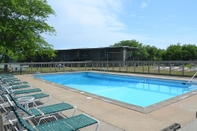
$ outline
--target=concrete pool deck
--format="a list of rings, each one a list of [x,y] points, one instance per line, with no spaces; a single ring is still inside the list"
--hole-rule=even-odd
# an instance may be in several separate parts
[[[93,98],[91,99],[87,96],[78,92],[58,87],[58,86],[36,79],[35,79],[30,75],[17,75],[16,77],[24,81],[28,81],[31,86],[40,88],[46,93],[50,94],[53,100],[54,99],[71,103],[77,106],[79,113],[83,112],[97,119],[101,122],[99,129],[99,131],[155,131],[159,131],[175,123],[179,123],[183,129],[189,127],[193,126],[188,126],[188,124],[193,122],[196,118],[197,102],[197,95],[195,94],[186,98],[151,112],[146,114],[123,107],[97,99]],[[84,131],[92,130],[92,128],[85,128]],[[186,80],[189,78],[180,78]],[[180,79],[179,77],[176,79]],[[161,76],[164,77],[166,76]]]

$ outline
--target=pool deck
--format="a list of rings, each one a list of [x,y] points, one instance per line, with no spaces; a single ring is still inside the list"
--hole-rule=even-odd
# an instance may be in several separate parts
[[[196,129],[195,127],[197,122],[196,120],[197,102],[197,95],[195,94],[171,104],[146,114],[113,104],[95,98],[89,99],[89,97],[84,94],[71,90],[59,87],[53,84],[33,78],[31,75],[17,75],[18,78],[24,81],[28,81],[31,86],[40,88],[46,93],[50,94],[52,98],[50,99],[55,99],[71,103],[77,106],[78,110],[77,113],[85,113],[99,120],[102,123],[99,127],[99,131],[159,131],[175,123],[179,123],[182,127],[179,131],[192,131]],[[91,130],[95,128],[95,126],[91,126],[93,127],[83,129],[80,131],[87,131]],[[175,77],[178,79],[188,80],[190,78]],[[160,77],[167,78],[164,75]],[[159,76],[151,76],[157,78]],[[174,76],[170,78],[175,78]]]

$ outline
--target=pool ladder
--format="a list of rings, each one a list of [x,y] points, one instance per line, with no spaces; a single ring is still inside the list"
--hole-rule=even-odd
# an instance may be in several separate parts
[[[197,72],[192,76],[193,77],[189,79],[188,82],[188,83],[192,81],[197,74]]]
[[[41,75],[41,72],[37,71],[36,71],[34,75],[35,79],[37,77],[35,76]]]
[[[108,71],[108,69],[107,68],[103,68],[101,72],[103,73],[107,73]]]

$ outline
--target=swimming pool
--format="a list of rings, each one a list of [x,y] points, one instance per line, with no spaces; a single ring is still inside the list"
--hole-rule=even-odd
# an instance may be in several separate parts
[[[197,89],[197,86],[192,84],[185,81],[172,80],[142,77],[119,75],[102,73],[84,72],[79,72],[77,73],[69,73],[53,74],[49,74],[39,75],[36,77],[53,83],[54,83],[65,86],[85,92],[100,96],[104,98],[109,98],[109,100],[113,100],[122,102],[128,104],[135,105],[144,108],[175,97],[189,92],[193,90]]]

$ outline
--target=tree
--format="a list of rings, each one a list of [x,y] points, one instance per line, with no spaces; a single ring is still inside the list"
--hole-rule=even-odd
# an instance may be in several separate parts
[[[165,60],[182,60],[182,56],[183,58],[182,53],[182,47],[180,43],[175,44],[177,45],[171,45],[168,47],[167,48],[165,54]]]
[[[182,47],[183,60],[196,60],[197,53],[197,49],[196,45],[188,44],[184,44]]]
[[[143,60],[147,59],[148,54],[147,53],[146,49],[145,49],[143,45],[142,47],[142,43],[137,42],[139,41],[133,40],[125,40],[121,41],[117,43],[116,43],[113,45],[110,46],[124,46],[135,47],[139,48],[139,51],[133,51],[131,52],[131,56],[134,60],[137,58],[135,58],[137,55],[139,60]]]
[[[110,45],[113,46],[123,46],[136,47],[141,47],[142,45],[142,44],[135,40],[123,40],[119,42],[114,44],[115,45]]]
[[[160,61],[165,60],[165,57],[164,59],[166,51],[167,50],[162,49],[158,49],[158,60]]]
[[[158,49],[154,46],[146,45],[145,47],[148,54],[148,56],[147,60],[151,61],[154,60],[152,61],[158,60]]]
[[[48,5],[46,0],[1,0],[0,3],[0,51],[1,57],[0,62],[5,61],[3,62],[8,63],[11,59],[14,60],[23,60],[27,58],[30,58],[38,56],[46,55],[50,57],[54,57],[55,56],[55,52],[52,45],[48,44],[43,37],[43,33],[47,33],[50,35],[54,35],[55,31],[55,29],[47,24],[46,21],[50,14],[55,15],[55,13],[52,8]],[[7,66],[5,66],[4,70],[7,70]]]

